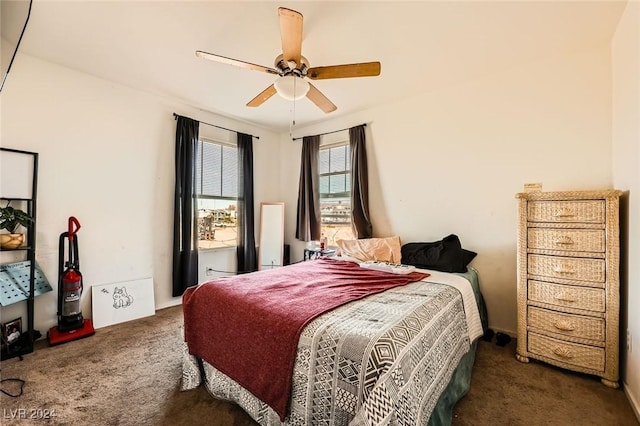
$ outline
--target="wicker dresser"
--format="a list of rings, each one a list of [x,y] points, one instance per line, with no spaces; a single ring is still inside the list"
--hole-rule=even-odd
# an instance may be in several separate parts
[[[517,359],[526,363],[532,358],[563,368],[599,376],[604,384],[611,387],[618,387],[619,337],[619,198],[622,192],[615,190],[602,191],[530,192],[517,194],[519,213],[517,266],[518,272],[517,305],[518,324]]]

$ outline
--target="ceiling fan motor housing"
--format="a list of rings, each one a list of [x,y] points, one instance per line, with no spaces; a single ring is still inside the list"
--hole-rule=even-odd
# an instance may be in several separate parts
[[[304,77],[307,75],[307,71],[309,67],[309,63],[307,59],[303,56],[300,57],[300,65],[298,66],[294,60],[285,61],[283,54],[279,54],[276,58],[274,62],[274,66],[278,71],[280,76],[283,76],[293,74],[297,75],[299,77]]]

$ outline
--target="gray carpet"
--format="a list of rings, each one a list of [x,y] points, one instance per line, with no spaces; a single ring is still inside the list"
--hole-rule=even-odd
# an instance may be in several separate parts
[[[182,322],[181,306],[158,311],[155,316],[97,330],[95,336],[49,348],[44,340],[37,343],[35,352],[24,357],[23,361],[13,359],[1,362],[2,379],[14,377],[25,379],[24,395],[17,398],[0,395],[0,424],[5,425],[231,425],[256,425],[237,405],[213,399],[203,388],[185,392],[179,391],[181,376],[180,329]],[[455,408],[453,425],[639,425],[623,392],[605,387],[597,378],[573,373],[538,363],[522,364],[515,360],[515,342],[505,347],[482,341],[479,346],[470,391]],[[19,389],[15,384],[6,382],[1,387],[11,393]],[[15,417],[41,417],[52,413],[51,418],[19,419]]]

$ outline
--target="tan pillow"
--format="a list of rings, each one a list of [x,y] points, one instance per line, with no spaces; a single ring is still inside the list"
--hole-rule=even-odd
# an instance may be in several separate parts
[[[337,240],[336,243],[341,250],[343,254],[352,258],[356,259],[361,262],[374,260],[379,261],[383,261],[393,263],[400,263],[401,259],[401,246],[399,236],[352,240]]]

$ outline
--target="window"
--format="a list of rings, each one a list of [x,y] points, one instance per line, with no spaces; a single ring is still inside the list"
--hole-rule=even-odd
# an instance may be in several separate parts
[[[196,176],[196,186],[195,191],[197,199],[198,248],[236,247],[237,243],[237,208],[238,178],[237,147],[232,144],[202,139],[197,143],[195,172]]]
[[[320,147],[319,156],[319,183],[321,218],[321,233],[327,240],[327,245],[335,245],[335,241],[339,239],[355,239],[352,229],[351,210],[351,159],[348,141],[343,141],[329,145]]]

